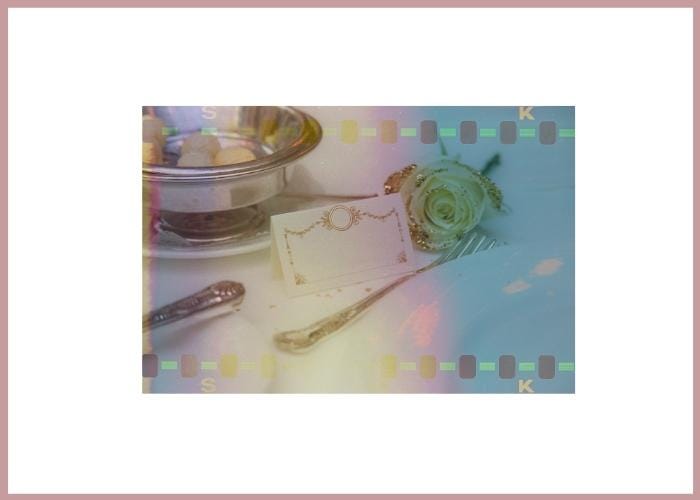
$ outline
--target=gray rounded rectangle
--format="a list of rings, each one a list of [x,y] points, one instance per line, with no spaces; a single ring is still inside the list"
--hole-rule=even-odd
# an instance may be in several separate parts
[[[504,121],[500,123],[500,137],[501,143],[506,144],[514,144],[516,141],[516,125],[514,121]]]
[[[550,379],[554,378],[555,372],[555,357],[550,355],[540,355],[538,362],[538,374],[541,379]]]
[[[515,374],[515,357],[512,355],[503,355],[499,357],[499,377],[505,379],[509,379],[514,378]]]
[[[475,121],[464,121],[460,123],[460,139],[461,143],[466,144],[472,144],[476,143],[477,137],[477,125]]]
[[[555,122],[551,121],[544,121],[540,123],[539,132],[539,139],[542,144],[550,145],[555,143],[556,139],[556,126]]]
[[[144,354],[142,357],[142,377],[152,378],[158,376],[158,356],[154,354]]]
[[[476,373],[476,360],[475,356],[471,355],[462,355],[459,359],[459,374],[460,378],[465,379],[470,379],[475,377]]]
[[[424,144],[434,144],[437,140],[437,123],[432,120],[426,120],[420,122],[420,128],[421,142]]]

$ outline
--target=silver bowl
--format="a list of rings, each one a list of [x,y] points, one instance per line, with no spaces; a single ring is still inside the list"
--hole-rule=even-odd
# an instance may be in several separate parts
[[[262,224],[264,216],[256,206],[280,193],[285,187],[290,175],[288,171],[295,160],[312,150],[321,140],[321,127],[313,117],[291,107],[270,107],[252,106],[230,107],[144,107],[142,112],[159,118],[164,122],[167,132],[162,164],[142,163],[144,206],[166,229],[183,237],[201,241],[220,241],[251,230],[251,225]],[[241,146],[251,150],[256,156],[255,160],[229,165],[193,167],[177,167],[181,144],[187,136],[199,132],[217,136],[222,147]]]

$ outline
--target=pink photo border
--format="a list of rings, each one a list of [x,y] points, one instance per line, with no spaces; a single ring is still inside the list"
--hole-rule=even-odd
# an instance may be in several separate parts
[[[3,107],[2,136],[1,150],[8,151],[8,12],[8,8],[57,7],[268,7],[433,7],[562,7],[567,8],[580,7],[631,8],[635,7],[694,8],[699,0],[467,0],[243,0],[79,0],[0,0],[2,20],[2,25],[6,27],[6,34],[2,39],[2,67],[5,74],[2,80],[2,91],[6,97]],[[0,185],[5,202],[0,209],[2,213],[0,231],[3,241],[0,251],[4,263],[1,267],[4,299],[0,307],[5,320],[3,324],[4,341],[0,342],[0,355],[6,362],[6,369],[2,374],[0,403],[4,408],[0,413],[1,425],[4,429],[1,445],[5,452],[0,459],[0,495],[4,497],[17,496],[8,494],[8,342],[8,207],[7,203],[8,187],[8,156],[6,152],[2,159]],[[693,446],[693,494],[684,496],[695,497],[698,490],[698,478],[700,439],[697,432],[698,398],[700,369],[694,363],[693,374],[694,387],[693,392],[694,429]],[[196,499],[202,496],[197,494],[181,495],[106,495],[90,494],[89,497],[129,498],[168,499],[174,496],[183,500]],[[694,145],[700,145],[700,103],[695,88],[693,94],[694,130]],[[324,497],[360,498],[375,497],[384,499],[413,498],[431,498],[438,495],[324,495]],[[521,497],[537,498],[543,495],[498,494],[494,495],[461,494],[446,496],[455,497],[481,498],[491,500]],[[698,227],[700,223],[700,202],[694,197],[693,245],[695,249],[700,241]],[[700,43],[694,34],[693,76],[696,83],[699,79]],[[694,258],[693,287],[694,291],[693,308],[700,308],[700,299],[697,292],[700,281],[700,272]],[[303,497],[307,495],[242,495],[226,495],[259,499],[289,497]],[[699,11],[693,8],[693,31],[698,26],[700,17]],[[601,495],[562,495],[556,497],[594,498]],[[672,495],[659,494],[643,496],[647,499],[666,498]],[[695,174],[693,184],[695,193],[700,186],[700,176]],[[51,495],[21,495],[28,500],[43,498]],[[694,360],[698,358],[700,343],[695,342],[693,350]],[[698,332],[698,321],[694,316],[693,323],[694,337]],[[616,498],[636,498],[640,495],[615,495]],[[697,156],[693,153],[693,166],[697,166]]]

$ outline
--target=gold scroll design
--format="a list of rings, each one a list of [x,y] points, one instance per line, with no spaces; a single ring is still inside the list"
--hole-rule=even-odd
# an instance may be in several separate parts
[[[352,227],[358,225],[366,217],[370,219],[377,220],[384,222],[394,214],[402,244],[404,241],[404,233],[399,216],[395,208],[393,208],[385,214],[380,215],[366,211],[362,211],[355,207],[349,207],[342,205],[336,205],[328,210],[324,211],[321,217],[316,221],[305,228],[300,230],[293,230],[288,228],[284,228],[284,232],[285,246],[290,266],[294,274],[294,278],[295,284],[300,285],[307,284],[308,282],[306,277],[295,270],[294,260],[289,241],[289,236],[294,236],[302,238],[313,230],[318,227],[322,227],[328,230],[346,231]],[[333,214],[340,210],[345,210],[349,215],[348,222],[342,225],[337,225],[333,220]],[[399,264],[407,262],[407,256],[403,250],[397,257],[396,262]]]

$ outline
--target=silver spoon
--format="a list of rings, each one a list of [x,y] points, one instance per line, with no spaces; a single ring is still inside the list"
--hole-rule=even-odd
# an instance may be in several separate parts
[[[230,281],[219,281],[196,293],[152,311],[144,315],[142,321],[142,328],[144,332],[151,330],[160,326],[187,318],[206,319],[233,312],[234,308],[241,303],[245,295],[245,288],[241,283]]]

